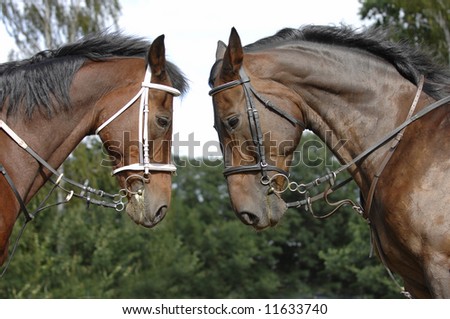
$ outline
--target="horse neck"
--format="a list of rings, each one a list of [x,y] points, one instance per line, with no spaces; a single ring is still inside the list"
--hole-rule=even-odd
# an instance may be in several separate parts
[[[34,115],[32,119],[23,120],[19,118],[13,120],[9,119],[11,129],[34,151],[54,168],[58,168],[86,134],[86,129],[82,123],[80,111],[75,112],[71,111],[66,114],[54,116],[50,119],[45,119]],[[0,160],[13,180],[16,187],[26,203],[30,200],[45,182],[51,174],[47,170],[43,174],[39,167],[39,163],[34,158],[21,148],[8,136],[4,135],[2,153],[8,156],[1,156]]]
[[[328,147],[342,163],[347,163],[373,145],[405,120],[411,104],[414,98],[417,88],[398,74],[396,70],[385,61],[362,52],[334,48],[328,46],[312,45],[308,47],[288,50],[279,56],[279,65],[281,69],[279,81],[283,82],[298,93],[302,101],[301,108],[310,129],[324,141]],[[361,171],[351,167],[350,171],[358,184],[364,189],[370,184],[374,172],[377,168],[384,151],[380,149],[361,163]]]

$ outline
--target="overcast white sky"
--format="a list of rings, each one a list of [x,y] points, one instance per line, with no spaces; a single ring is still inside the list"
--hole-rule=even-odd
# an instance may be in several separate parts
[[[190,81],[190,90],[184,98],[177,98],[174,107],[174,138],[186,142],[189,137],[201,143],[193,149],[195,156],[203,155],[204,147],[211,146],[209,152],[214,152],[213,146],[218,139],[213,126],[213,115],[211,99],[208,94],[209,88],[207,82],[210,69],[215,60],[215,53],[218,39],[227,43],[231,27],[236,27],[244,46],[259,39],[273,34],[285,27],[297,28],[306,24],[338,25],[342,23],[356,27],[364,25],[359,19],[358,12],[360,6],[358,0],[252,0],[197,1],[175,0],[154,1],[144,0],[122,0],[122,14],[118,23],[125,33],[147,37],[151,40],[164,33],[167,58],[180,67]],[[4,26],[0,24],[0,62],[5,62],[8,53],[14,44],[5,31]],[[185,155],[188,150],[184,148],[179,150]]]

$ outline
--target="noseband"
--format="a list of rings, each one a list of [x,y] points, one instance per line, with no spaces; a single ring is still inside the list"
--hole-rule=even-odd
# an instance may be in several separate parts
[[[252,95],[268,109],[287,120],[293,125],[298,125],[305,129],[306,126],[304,122],[298,120],[276,106],[271,101],[264,97],[255,90],[250,83],[250,80],[242,66],[239,72],[240,78],[236,80],[222,84],[210,90],[208,95],[213,96],[223,91],[242,85],[245,96],[246,103],[246,107],[251,134],[254,146],[255,146],[257,155],[256,164],[251,165],[229,166],[225,159],[225,167],[223,173],[226,177],[235,174],[255,172],[262,172],[261,183],[265,185],[269,185],[270,179],[267,172],[272,171],[276,172],[287,177],[290,176],[288,172],[276,166],[267,163],[264,149],[263,138],[258,112],[254,105]]]
[[[130,164],[113,170],[112,175],[128,170],[135,171],[143,171],[145,175],[149,175],[151,170],[152,171],[176,172],[176,166],[170,163],[163,164],[150,162],[149,145],[149,135],[148,120],[149,108],[148,93],[149,89],[155,89],[167,92],[175,96],[180,96],[180,91],[172,87],[160,84],[151,83],[151,72],[149,67],[147,66],[145,77],[142,83],[140,91],[125,105],[101,125],[97,129],[94,134],[97,134],[125,111],[140,98],[139,121],[139,163]]]

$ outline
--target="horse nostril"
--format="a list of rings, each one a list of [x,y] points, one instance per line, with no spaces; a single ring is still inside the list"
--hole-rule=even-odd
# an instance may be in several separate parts
[[[249,225],[257,225],[259,222],[260,218],[254,214],[249,212],[248,212],[245,211],[240,213],[240,217],[243,222]]]
[[[165,205],[164,205],[160,207],[155,214],[154,219],[155,223],[160,222],[165,216],[167,210],[167,206]]]

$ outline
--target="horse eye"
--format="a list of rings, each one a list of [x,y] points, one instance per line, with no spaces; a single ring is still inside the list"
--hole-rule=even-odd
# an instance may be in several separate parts
[[[160,127],[165,128],[169,125],[170,121],[168,118],[162,117],[157,117],[157,123]]]
[[[239,122],[239,118],[235,116],[232,117],[227,120],[227,122],[228,126],[233,129],[237,126]]]

